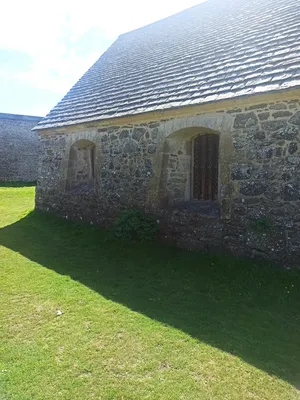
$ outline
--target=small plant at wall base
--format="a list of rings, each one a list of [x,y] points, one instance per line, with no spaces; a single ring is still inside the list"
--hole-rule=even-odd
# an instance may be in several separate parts
[[[157,221],[155,217],[151,215],[147,214],[142,211],[138,209],[132,209],[123,211],[118,218],[114,223],[112,227],[112,231],[116,237],[122,239],[133,240],[148,241],[156,239],[159,231],[159,226]]]
[[[256,220],[255,220],[253,224],[252,225],[253,230],[259,233],[267,233],[271,230],[272,226],[271,221],[265,218],[260,218]]]

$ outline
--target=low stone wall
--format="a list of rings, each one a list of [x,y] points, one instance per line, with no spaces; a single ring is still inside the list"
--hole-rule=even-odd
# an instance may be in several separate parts
[[[121,209],[139,207],[155,214],[160,221],[164,235],[181,246],[206,250],[229,251],[239,255],[269,259],[283,265],[296,266],[300,264],[300,108],[298,99],[224,110],[211,114],[199,114],[178,118],[173,118],[136,125],[104,127],[96,123],[92,126],[84,125],[66,130],[49,130],[44,132],[42,143],[42,161],[36,196],[36,204],[39,209],[50,211],[69,219],[78,219],[106,226],[116,217]],[[188,174],[184,173],[189,166],[190,142],[196,133],[208,132],[214,132],[220,136],[220,187],[219,202],[199,207],[188,198],[189,189]],[[69,192],[67,183],[70,149],[74,143],[86,140],[94,143],[93,187],[86,191],[83,186],[76,191]]]
[[[38,161],[40,145],[39,136],[36,132],[32,132],[31,129],[43,118],[11,114],[6,114],[0,113],[0,181],[24,181],[29,182],[37,180],[38,170]]]

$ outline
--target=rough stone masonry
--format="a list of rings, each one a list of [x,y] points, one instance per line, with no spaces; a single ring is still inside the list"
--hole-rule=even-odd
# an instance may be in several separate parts
[[[42,118],[40,117],[20,115],[0,113],[0,181],[22,181],[31,182],[37,180],[38,172],[38,161],[40,144],[39,135],[31,130]]]
[[[42,132],[42,161],[36,196],[37,208],[53,212],[67,218],[84,220],[106,226],[114,220],[122,209],[138,207],[155,214],[159,220],[164,237],[184,247],[213,251],[229,251],[233,254],[273,260],[283,265],[299,266],[300,254],[300,112],[299,100],[295,99],[252,105],[242,105],[226,109],[183,116],[174,112],[172,116],[149,121],[110,126],[95,122],[64,128],[48,129]],[[217,201],[194,201],[191,195],[192,179],[192,146],[194,138],[207,132],[219,135],[219,193]]]

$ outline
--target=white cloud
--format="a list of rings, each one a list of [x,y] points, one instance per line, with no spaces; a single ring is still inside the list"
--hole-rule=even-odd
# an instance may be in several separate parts
[[[6,3],[5,8],[0,17],[0,49],[10,49],[23,52],[31,57],[32,63],[30,67],[26,66],[16,77],[20,80],[25,81],[34,87],[54,91],[63,95],[120,34],[137,28],[199,3],[204,0],[155,0],[148,2],[133,0],[120,0],[100,2],[99,0],[86,0],[82,2],[77,2],[73,0],[52,0],[48,2],[37,0],[12,0]],[[83,52],[78,50],[79,43],[87,49]],[[94,32],[93,40],[89,40],[89,32]]]

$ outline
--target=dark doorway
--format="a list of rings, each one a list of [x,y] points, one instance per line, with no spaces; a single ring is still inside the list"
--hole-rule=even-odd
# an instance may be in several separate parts
[[[193,198],[200,200],[208,200],[213,201],[218,199],[218,181],[219,159],[219,136],[215,134],[203,134],[194,139],[193,168]]]

